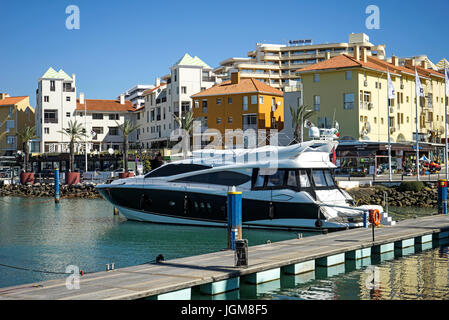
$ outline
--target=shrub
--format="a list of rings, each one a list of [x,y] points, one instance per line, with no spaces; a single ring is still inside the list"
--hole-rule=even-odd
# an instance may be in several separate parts
[[[412,191],[417,192],[421,191],[424,187],[424,183],[421,181],[408,181],[406,182],[402,182],[399,187],[398,190],[401,191]]]

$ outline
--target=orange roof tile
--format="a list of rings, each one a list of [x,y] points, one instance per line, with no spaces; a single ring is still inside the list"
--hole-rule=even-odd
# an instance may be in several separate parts
[[[415,74],[415,69],[407,66],[396,66],[391,63],[385,61],[372,56],[367,56],[367,61],[365,62],[356,59],[352,56],[343,54],[315,64],[298,70],[296,72],[302,72],[326,70],[357,67],[371,69],[383,72],[387,72],[387,69],[392,74],[406,74],[414,76]],[[417,65],[416,69],[419,75],[423,77],[427,77],[431,75],[435,76],[444,77],[444,75],[431,69],[425,69]]]
[[[16,97],[7,97],[3,99],[0,100],[0,106],[5,106],[14,105],[23,100],[29,97],[27,96],[18,96]]]
[[[232,84],[230,80],[214,86],[191,96],[192,98],[195,97],[211,96],[220,95],[234,94],[243,93],[250,93],[254,92],[263,93],[279,96],[283,96],[283,92],[264,83],[253,78],[247,79],[240,79],[239,84]]]
[[[111,100],[89,99],[85,99],[86,104],[80,104],[77,98],[77,104],[76,111],[84,111],[86,107],[90,111],[116,111],[120,112],[133,111],[135,110],[130,100],[125,100],[125,103],[122,105],[119,100]]]

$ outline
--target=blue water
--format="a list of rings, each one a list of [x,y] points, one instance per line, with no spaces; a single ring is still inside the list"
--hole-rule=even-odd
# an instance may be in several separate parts
[[[151,224],[128,221],[120,216],[113,216],[113,207],[105,200],[63,199],[57,205],[50,199],[30,199],[5,197],[0,199],[0,264],[64,273],[67,265],[76,265],[86,272],[103,271],[106,264],[114,262],[116,268],[124,267],[153,261],[158,254],[163,254],[166,259],[170,259],[219,251],[227,246],[226,229]],[[257,286],[242,284],[240,289],[214,298],[217,299],[327,299],[348,300],[389,299],[449,299],[449,249],[447,243],[431,243],[422,248],[410,249],[403,252],[397,251],[378,257],[373,257],[354,263],[348,263],[328,269],[324,268],[298,276],[288,276],[282,275],[281,279]],[[4,287],[64,277],[64,275],[25,271],[0,266],[0,287]],[[243,230],[243,236],[253,245],[296,238],[297,232],[257,230]],[[392,216],[399,220],[435,213],[433,209],[391,208]],[[372,275],[374,266],[379,282],[374,290],[368,288],[366,281]],[[193,299],[212,299],[193,290]],[[303,233],[303,236],[310,236],[314,233]]]
[[[227,247],[227,231],[223,228],[212,228],[165,225],[128,221],[121,216],[113,216],[113,207],[105,200],[63,199],[56,205],[52,199],[40,199],[4,197],[0,199],[0,264],[22,267],[46,271],[64,272],[67,265],[75,265],[87,272],[104,271],[106,264],[114,262],[115,268],[119,268],[153,261],[157,255],[163,254],[166,259],[170,259],[219,251]],[[29,283],[63,277],[59,275],[24,271],[0,266],[0,287]],[[253,245],[296,238],[298,233],[278,231],[243,230],[244,237]],[[309,236],[310,232],[302,235]]]

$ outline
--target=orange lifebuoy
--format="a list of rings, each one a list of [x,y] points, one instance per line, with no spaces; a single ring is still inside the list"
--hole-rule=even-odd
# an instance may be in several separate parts
[[[376,226],[380,225],[381,221],[381,218],[380,211],[377,209],[373,210],[370,210],[369,213],[369,222],[375,225]]]

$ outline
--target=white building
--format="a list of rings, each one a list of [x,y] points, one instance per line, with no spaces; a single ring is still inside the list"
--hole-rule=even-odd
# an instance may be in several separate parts
[[[220,66],[213,70],[215,74],[223,80],[230,80],[230,69],[237,69],[240,73],[240,78],[254,78],[268,84],[273,87],[281,89],[289,85],[289,81],[300,81],[300,77],[297,73],[297,70],[319,62],[324,60],[328,57],[332,57],[343,54],[347,54],[352,55],[355,47],[364,48],[372,55],[385,60],[385,45],[375,45],[371,43],[368,35],[361,33],[353,34],[349,35],[349,42],[333,43],[313,44],[311,40],[297,40],[289,41],[289,44],[274,44],[260,43],[256,44],[256,49],[248,52],[248,57],[244,58],[233,57],[220,62]]]
[[[77,101],[76,114],[76,120],[85,127],[88,136],[85,140],[87,143],[87,150],[90,152],[100,152],[105,151],[111,148],[115,150],[123,150],[123,145],[124,137],[118,126],[124,123],[125,119],[131,120],[133,117],[134,108],[130,100],[125,100],[122,94],[118,100],[85,99],[84,94],[82,93]]]
[[[157,78],[154,88],[144,92],[145,102],[144,108],[138,110],[137,114],[137,122],[140,126],[138,134],[138,141],[144,148],[163,147],[170,145],[170,136],[172,131],[179,126],[173,115],[182,116],[187,112],[192,110],[193,101],[190,97],[194,94],[211,87],[216,83],[216,79],[211,67],[197,57],[193,57],[186,53],[181,59],[170,68],[171,73],[162,77],[162,82]]]
[[[57,73],[51,66],[38,81],[38,88],[36,91],[36,105],[35,114],[36,134],[40,140],[40,145],[39,152],[68,152],[68,144],[69,140],[67,136],[60,132],[63,128],[67,128],[69,120],[73,119],[75,115],[76,103],[76,88],[75,75],[69,76],[61,69]]]
[[[123,93],[125,100],[130,100],[135,109],[136,108],[143,107],[145,100],[144,102],[143,92],[154,87],[153,85],[136,85]],[[120,100],[120,96],[116,98]]]

